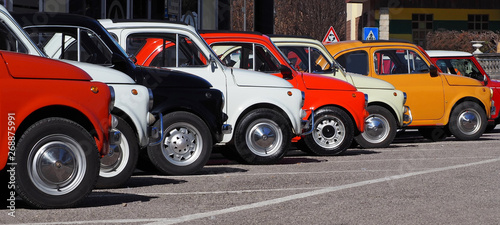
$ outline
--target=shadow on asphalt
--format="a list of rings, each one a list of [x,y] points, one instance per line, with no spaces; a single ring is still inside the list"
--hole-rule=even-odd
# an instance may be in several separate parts
[[[158,185],[173,184],[181,184],[187,182],[183,180],[170,179],[166,177],[160,177],[140,176],[132,176],[127,183],[125,183],[124,187],[129,187],[133,188],[138,187],[142,187]]]

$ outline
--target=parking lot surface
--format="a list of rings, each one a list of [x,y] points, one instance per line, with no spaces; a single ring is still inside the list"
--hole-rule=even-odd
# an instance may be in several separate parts
[[[500,125],[491,133],[485,133],[478,141],[457,141],[452,137],[440,142],[432,142],[423,138],[413,129],[400,134],[389,148],[377,149],[367,149],[351,148],[342,156],[313,156],[294,148],[278,165],[247,165],[228,160],[216,153],[205,167],[198,174],[187,176],[166,176],[138,171],[123,188],[94,190],[78,207],[67,209],[41,210],[28,207],[19,197],[16,201],[15,217],[10,216],[8,208],[0,210],[0,223],[5,224],[198,224],[490,224],[500,224]]]

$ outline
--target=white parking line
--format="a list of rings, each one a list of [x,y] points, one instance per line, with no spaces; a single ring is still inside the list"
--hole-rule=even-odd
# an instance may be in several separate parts
[[[279,198],[244,205],[218,210],[187,215],[175,218],[169,218],[127,219],[107,220],[85,221],[60,222],[46,223],[31,223],[29,224],[38,225],[45,224],[49,225],[62,224],[98,224],[115,223],[119,224],[128,223],[150,223],[147,225],[160,225],[180,223],[219,215],[247,210],[281,203],[290,201],[314,196],[352,188],[364,186],[372,184],[390,181],[421,175],[468,167],[473,166],[496,162],[500,161],[500,158],[495,158],[493,159],[485,160],[476,162],[432,169],[421,171],[413,172],[397,175],[382,178],[363,181],[350,184],[323,188],[303,193],[291,195]]]

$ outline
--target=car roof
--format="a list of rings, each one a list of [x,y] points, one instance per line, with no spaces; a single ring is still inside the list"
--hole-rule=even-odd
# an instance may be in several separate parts
[[[431,57],[468,57],[473,56],[471,53],[462,51],[441,50],[426,50],[427,54]]]
[[[414,44],[406,41],[394,40],[386,40],[364,41],[354,40],[350,40],[348,41],[342,41],[338,42],[326,43],[324,45],[330,52],[334,52],[336,53],[341,52],[346,49],[364,48],[369,47],[384,47],[397,46],[418,47]]]

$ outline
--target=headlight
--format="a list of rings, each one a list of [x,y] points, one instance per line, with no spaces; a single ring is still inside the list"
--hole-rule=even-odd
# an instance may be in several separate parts
[[[403,92],[404,98],[403,105],[405,105],[407,100],[407,96],[406,92]]]
[[[365,101],[365,106],[369,105],[368,104],[368,94],[364,93]]]
[[[149,99],[148,104],[148,109],[151,110],[153,108],[154,98],[152,90],[149,87],[148,90]]]

